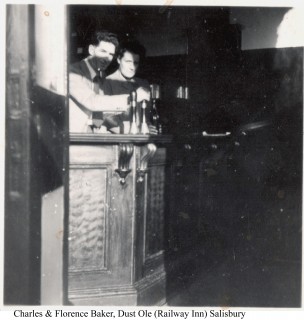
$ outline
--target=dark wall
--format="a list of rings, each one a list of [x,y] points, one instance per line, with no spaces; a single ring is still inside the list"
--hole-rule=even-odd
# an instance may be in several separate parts
[[[71,53],[72,61],[79,59],[87,54],[86,48],[89,35],[96,29],[105,29],[116,33],[122,41],[125,37],[136,37],[146,47],[148,56],[154,56],[180,54],[187,52],[186,32],[188,27],[190,18],[189,13],[194,12],[194,7],[182,7],[176,8],[160,6],[100,6],[84,5],[76,6],[69,6],[71,38],[72,49]],[[86,52],[77,54],[77,48],[82,48]]]
[[[302,114],[303,98],[303,48],[286,48],[241,52],[239,62],[232,77],[227,74],[226,80],[233,79],[231,86],[235,95],[223,95],[222,103],[208,118],[209,129],[216,131],[224,128],[224,113],[235,119],[232,135],[225,138],[203,138],[199,135],[186,137],[179,144],[172,173],[173,177],[172,192],[176,198],[172,204],[173,209],[167,221],[167,238],[170,243],[167,249],[168,291],[182,290],[190,282],[195,282],[197,287],[203,287],[213,273],[212,289],[214,284],[225,284],[213,295],[208,293],[200,300],[189,290],[185,296],[190,296],[188,305],[197,305],[197,300],[202,305],[222,305],[219,292],[227,291],[233,299],[229,302],[229,306],[276,307],[301,307],[302,233],[302,147],[303,118]],[[175,256],[179,257],[179,273],[170,272]],[[234,292],[239,286],[240,279],[244,280],[245,293]],[[237,276],[227,282],[222,278],[224,274]],[[188,255],[189,259],[182,266],[182,258]],[[219,267],[222,272],[214,271]],[[247,272],[251,267],[254,272]],[[247,283],[255,283],[254,287]],[[198,279],[204,279],[198,284]]]

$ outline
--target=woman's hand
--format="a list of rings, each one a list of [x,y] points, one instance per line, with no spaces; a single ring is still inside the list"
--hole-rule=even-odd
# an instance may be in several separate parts
[[[139,87],[136,91],[137,97],[137,102],[141,102],[141,101],[145,100],[149,101],[150,99],[150,91],[147,89],[143,87]]]
[[[157,135],[158,134],[158,130],[157,129],[154,125],[150,124],[148,125],[149,129],[149,133],[152,135]]]

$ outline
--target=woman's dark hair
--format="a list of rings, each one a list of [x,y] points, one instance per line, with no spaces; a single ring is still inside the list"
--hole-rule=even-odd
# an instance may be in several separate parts
[[[146,51],[145,49],[138,41],[134,40],[128,40],[120,43],[118,50],[118,55],[117,53],[118,58],[122,58],[125,52],[127,52],[127,51],[140,56],[140,60],[143,60],[145,57]]]

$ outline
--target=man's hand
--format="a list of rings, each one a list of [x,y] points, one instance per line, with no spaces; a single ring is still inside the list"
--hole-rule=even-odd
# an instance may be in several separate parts
[[[137,95],[137,100],[138,102],[142,102],[144,100],[150,101],[150,91],[147,89],[143,87],[139,87],[136,91]]]

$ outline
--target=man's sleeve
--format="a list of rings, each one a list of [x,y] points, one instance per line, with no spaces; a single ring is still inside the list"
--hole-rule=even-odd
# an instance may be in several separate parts
[[[96,94],[91,87],[91,81],[76,73],[70,71],[69,76],[69,93],[71,98],[82,108],[92,111],[116,112],[125,111],[128,107],[128,100],[129,96],[128,94],[116,95],[111,96],[107,95]]]

